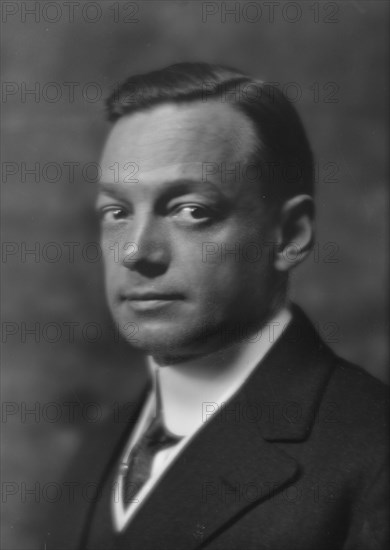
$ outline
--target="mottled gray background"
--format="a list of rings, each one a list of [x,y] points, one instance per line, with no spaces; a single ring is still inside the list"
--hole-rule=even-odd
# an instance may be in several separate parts
[[[114,408],[117,400],[131,401],[144,376],[140,355],[115,341],[103,295],[100,262],[84,261],[78,249],[98,239],[90,208],[93,184],[86,182],[80,167],[97,160],[107,128],[102,99],[93,100],[98,88],[105,97],[114,85],[128,75],[190,59],[227,63],[284,86],[292,97],[299,92],[296,104],[307,128],[319,166],[317,193],[318,221],[316,251],[295,274],[291,293],[317,323],[322,335],[342,356],[360,364],[377,377],[387,380],[387,248],[386,215],[387,211],[388,93],[388,2],[315,2],[275,3],[274,21],[261,1],[262,16],[252,3],[241,2],[236,16],[222,13],[235,2],[144,1],[138,3],[134,14],[130,4],[107,1],[97,3],[76,1],[73,22],[63,2],[3,2],[2,24],[3,96],[3,170],[2,179],[4,239],[14,254],[3,255],[3,443],[3,488],[3,549],[44,549],[44,523],[48,500],[55,497],[48,484],[57,483],[87,430],[93,429],[96,410],[102,416]],[[37,262],[33,256],[22,257],[22,246],[32,247],[40,243],[41,251]],[[57,243],[65,253],[60,261],[47,262],[56,252],[46,247],[49,242]],[[80,243],[73,263],[67,258],[65,242]],[[24,162],[27,168],[38,162],[40,175],[21,177]],[[66,162],[78,162],[73,183],[69,181]],[[76,417],[70,420],[63,403],[76,402]],[[87,323],[99,323],[103,335],[93,343],[93,327]],[[57,179],[47,163],[57,163],[63,174]],[[38,336],[27,335],[23,343],[23,329],[38,327]],[[25,89],[37,88],[37,97],[23,95]],[[26,7],[39,6],[36,15],[25,14]],[[72,342],[67,323],[76,323]],[[37,501],[24,490],[35,488]],[[55,329],[59,326],[63,332],[56,343]],[[25,413],[35,406],[36,415]],[[69,94],[73,82],[74,100]],[[12,177],[5,170],[18,171]]]

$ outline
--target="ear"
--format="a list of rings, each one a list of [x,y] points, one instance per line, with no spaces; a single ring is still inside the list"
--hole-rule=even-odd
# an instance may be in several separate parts
[[[281,210],[279,220],[276,229],[276,238],[277,246],[274,258],[275,259],[274,266],[276,270],[284,272],[293,268],[305,259],[311,249],[314,239],[314,205],[312,197],[308,195],[297,195],[285,202]]]

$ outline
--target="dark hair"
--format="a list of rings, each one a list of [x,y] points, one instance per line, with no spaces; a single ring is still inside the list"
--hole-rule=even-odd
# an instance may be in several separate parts
[[[233,105],[250,118],[257,131],[258,141],[252,161],[261,176],[261,180],[269,185],[261,189],[266,197],[279,203],[298,194],[313,194],[313,157],[303,125],[294,107],[278,88],[262,81],[254,79],[235,69],[223,66],[204,63],[181,63],[148,73],[133,76],[123,82],[106,101],[109,121],[115,121],[121,117],[162,103],[219,100]]]

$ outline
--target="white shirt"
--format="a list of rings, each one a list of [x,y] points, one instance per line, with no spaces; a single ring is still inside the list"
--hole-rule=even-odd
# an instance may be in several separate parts
[[[171,433],[183,437],[177,444],[157,453],[153,460],[151,476],[130,504],[125,508],[122,501],[123,478],[119,476],[113,492],[112,508],[115,531],[120,532],[126,527],[150,494],[157,483],[171,464],[198,431],[241,387],[245,381],[281,335],[291,319],[291,312],[284,307],[272,320],[254,335],[212,354],[179,364],[158,366],[152,357],[148,358],[153,384],[152,390],[144,406],[139,419],[126,448],[122,461],[127,463],[133,447],[141,437],[155,414],[157,385],[160,393],[164,425]]]

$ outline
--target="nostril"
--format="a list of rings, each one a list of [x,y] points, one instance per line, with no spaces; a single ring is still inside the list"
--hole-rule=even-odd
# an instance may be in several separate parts
[[[158,262],[147,260],[149,259],[140,259],[132,263],[131,269],[138,272],[142,275],[149,278],[154,278],[159,276],[165,273],[167,269],[167,264],[163,262]]]
[[[155,277],[164,273],[167,269],[170,259],[170,254],[166,243],[148,240],[145,239],[141,244],[134,243],[130,243],[136,246],[132,248],[130,254],[126,253],[123,258],[123,265],[132,271],[136,271],[145,276],[150,277]]]

